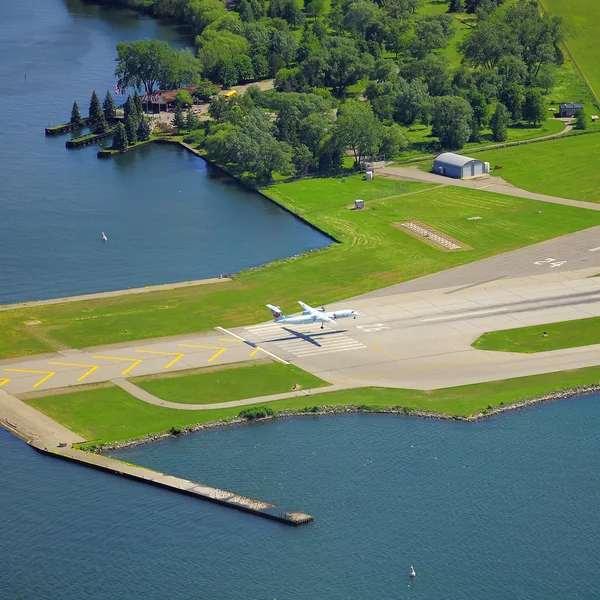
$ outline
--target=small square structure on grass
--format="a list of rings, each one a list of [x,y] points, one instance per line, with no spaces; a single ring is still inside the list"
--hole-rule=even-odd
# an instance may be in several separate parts
[[[452,153],[444,153],[435,158],[433,166],[433,172],[445,176],[460,179],[479,176],[489,173],[489,163],[479,160]]]

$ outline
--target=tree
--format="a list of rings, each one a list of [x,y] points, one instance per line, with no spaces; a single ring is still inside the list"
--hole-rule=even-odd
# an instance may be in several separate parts
[[[499,102],[496,107],[496,109],[492,116],[490,123],[490,128],[491,126],[494,141],[501,142],[506,141],[508,135],[507,130],[510,115],[508,109],[503,104]]]
[[[143,117],[139,122],[136,133],[138,141],[142,142],[146,141],[150,138],[151,134],[151,130],[149,122],[145,119]]]
[[[315,160],[312,153],[308,147],[303,144],[294,147],[292,155],[292,162],[294,166],[296,175],[303,175],[309,172],[315,166]]]
[[[450,0],[450,4],[449,7],[448,12],[458,13],[466,11],[465,10],[465,4],[464,0]]]
[[[71,114],[70,123],[76,127],[81,127],[83,124],[83,120],[80,114],[79,108],[77,102],[75,101],[72,108]]]
[[[465,99],[455,96],[445,96],[438,99],[435,106],[432,125],[432,133],[439,138],[440,142],[444,148],[453,149],[461,149],[471,136],[471,125],[473,118],[473,112],[471,107]]]
[[[191,131],[199,128],[201,123],[200,119],[190,108],[186,115],[186,119],[185,128],[189,131]]]
[[[121,151],[125,150],[128,146],[128,140],[126,131],[123,123],[119,122],[116,127],[115,134],[113,138],[112,147],[117,150]]]
[[[356,46],[350,39],[342,38],[333,38],[328,57],[325,58],[325,83],[332,88],[334,95],[342,95],[350,84],[351,86],[358,81],[363,72],[363,67],[360,55]],[[319,85],[315,83],[312,85]]]
[[[191,106],[193,103],[193,99],[191,95],[188,91],[184,90],[179,90],[175,96],[175,100],[177,104],[183,107]]]
[[[128,141],[128,145],[132,145],[137,143],[137,132],[139,120],[135,118],[132,113],[125,121],[125,128],[127,136]]]
[[[588,128],[588,123],[586,114],[584,110],[581,109],[576,112],[576,120],[574,128],[578,130],[584,130]]]
[[[136,104],[132,97],[128,96],[127,100],[123,106],[124,117],[125,121],[131,116],[136,123],[141,116],[138,112]]]
[[[365,157],[375,154],[379,149],[381,141],[381,124],[375,116],[369,103],[350,98],[340,109],[335,127],[335,136],[344,147],[349,147],[353,152],[356,164],[359,165]]]
[[[155,40],[140,40],[138,41],[127,41],[118,43],[116,47],[117,53],[115,74],[118,78],[118,85],[122,90],[132,87],[138,90],[143,87],[147,95],[152,95],[158,82],[163,79],[171,67],[171,63],[175,58],[176,51],[171,48],[167,42]]]
[[[186,128],[186,119],[185,119],[182,107],[178,103],[175,113],[173,121],[173,125],[180,131]]]
[[[95,121],[96,127],[95,125],[94,133],[99,134],[107,132],[109,129],[109,125],[105,117],[103,112],[101,112],[101,116]]]
[[[396,106],[394,116],[395,120],[405,125],[412,125],[421,114],[424,106],[428,103],[430,99],[427,88],[427,85],[418,79],[408,82],[402,78],[398,78],[398,91],[395,100]]]
[[[107,120],[112,119],[116,116],[116,107],[114,102],[112,96],[107,89],[106,95],[103,102],[102,107],[104,115]]]
[[[91,97],[89,109],[89,116],[92,121],[98,120],[102,117],[104,117],[101,104],[94,89]]]
[[[523,106],[523,118],[528,122],[534,124],[540,124],[545,118],[545,105],[541,94],[538,90],[530,89],[526,91]]]
[[[383,127],[381,135],[381,143],[379,152],[385,156],[387,160],[394,158],[403,151],[407,149],[409,145],[407,138],[402,129],[399,125],[394,123],[391,126]]]
[[[137,92],[136,92],[133,97],[133,101],[135,105],[136,110],[138,117],[142,117],[144,113],[142,99]]]
[[[503,88],[500,93],[500,100],[506,107],[514,123],[519,122],[522,118],[523,114],[522,110],[525,96],[525,92],[522,86],[515,83],[511,83]]]

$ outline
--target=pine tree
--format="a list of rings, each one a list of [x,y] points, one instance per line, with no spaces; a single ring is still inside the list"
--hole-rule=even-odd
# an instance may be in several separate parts
[[[79,127],[83,125],[83,120],[80,114],[77,102],[75,101],[73,104],[70,121],[70,123],[76,127]]]
[[[141,119],[138,125],[137,130],[137,137],[140,142],[145,141],[149,139],[151,134],[151,131],[149,123],[146,119]]]
[[[199,128],[201,122],[198,116],[190,109],[186,115],[186,130],[191,131]]]
[[[142,99],[137,92],[136,93],[133,98],[134,102],[137,112],[140,117],[144,114],[143,107]]]
[[[578,130],[584,130],[588,128],[588,123],[586,115],[584,110],[581,109],[576,112],[576,120],[574,128]]]
[[[498,103],[490,122],[490,126],[492,130],[494,141],[502,142],[507,139],[507,127],[509,119],[509,113],[506,107],[502,103]]]
[[[102,106],[104,115],[107,120],[112,119],[116,116],[116,108],[110,92],[107,90],[105,98]]]
[[[105,117],[103,112],[102,111],[100,117],[96,122],[96,126],[94,132],[94,133],[98,134],[107,132],[109,129],[109,125]]]
[[[128,145],[132,145],[137,143],[137,130],[138,122],[135,118],[134,115],[130,115],[125,121],[125,128],[127,136],[128,141]]]
[[[126,149],[128,145],[128,140],[126,131],[124,126],[121,122],[117,125],[116,129],[112,144],[113,149],[117,150],[122,151]]]
[[[177,105],[175,115],[173,121],[173,125],[180,131],[186,128],[186,121],[181,105]]]
[[[89,117],[94,121],[99,120],[103,115],[102,106],[94,89],[91,99],[89,109]]]
[[[134,100],[129,95],[123,108],[124,110],[124,114],[125,122],[132,115],[136,123],[140,117],[138,113],[136,105]]]

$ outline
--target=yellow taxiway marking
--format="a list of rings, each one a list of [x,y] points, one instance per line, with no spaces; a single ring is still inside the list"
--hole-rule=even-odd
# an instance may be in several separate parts
[[[49,362],[49,364],[54,365],[59,365],[75,367],[89,367],[89,370],[76,380],[82,381],[88,376],[100,367],[98,366],[100,365],[81,364],[61,362]]]
[[[99,359],[113,360],[122,361],[130,361],[133,363],[120,374],[125,375],[142,362],[142,359],[124,358],[118,357],[114,357],[102,356],[96,355],[98,356],[92,356],[92,358]]]
[[[10,381],[10,378],[0,378],[0,387],[1,387]]]
[[[45,374],[46,376],[33,385],[33,388],[36,388],[49,379],[56,373],[51,371],[35,370],[31,370],[11,368],[5,368],[6,371],[14,372],[33,373]]]
[[[258,353],[261,349],[258,347],[256,347],[250,354],[251,357]]]
[[[201,348],[210,349],[214,349],[218,350],[212,357],[208,359],[209,364],[228,349],[226,347],[208,346],[204,345],[184,344],[178,344],[178,346],[183,347]]]
[[[135,352],[142,353],[156,354],[165,355],[172,355],[177,356],[172,360],[163,368],[167,369],[169,368],[183,357],[185,355],[182,353],[172,352],[160,351],[138,350]]]
[[[244,343],[244,341],[242,340],[227,338],[219,338],[220,341],[226,341],[236,343]]]

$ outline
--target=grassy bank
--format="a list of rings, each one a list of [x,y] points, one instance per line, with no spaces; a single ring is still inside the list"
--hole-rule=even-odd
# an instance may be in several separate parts
[[[600,344],[600,316],[590,318],[539,325],[485,333],[473,343],[473,347],[483,350],[489,350],[524,353],[534,353],[589,345]]]
[[[277,184],[262,190],[267,195],[341,241],[321,251],[276,262],[257,269],[242,272],[231,282],[181,288],[135,295],[43,306],[0,312],[0,358],[70,347],[78,348],[207,330],[219,325],[230,327],[259,322],[269,316],[264,307],[265,302],[276,302],[286,311],[296,311],[299,296],[314,304],[329,303],[383,287],[600,224],[600,213],[549,203],[539,215],[537,202],[475,190],[446,187],[431,188],[423,184],[377,179],[368,183],[356,175],[345,179],[319,178]],[[457,252],[444,252],[400,230],[393,225],[409,219],[422,221],[466,244],[471,249]],[[366,210],[354,211],[347,209],[356,198],[367,199]],[[470,216],[482,216],[481,221],[467,221]],[[26,326],[26,321],[40,321],[40,325]]]
[[[267,403],[274,410],[298,410],[314,406],[361,405],[375,409],[382,409],[401,406],[406,408],[440,412],[455,416],[468,416],[496,407],[551,392],[600,382],[600,366],[582,369],[437,390],[426,392],[402,389],[366,388],[332,392],[312,396],[304,396]],[[100,389],[39,398],[26,402],[93,443],[102,444],[131,439],[199,423],[203,423],[237,416],[241,409],[237,408],[197,411],[182,411],[148,404],[134,398],[117,386]]]
[[[302,389],[311,389],[328,385],[326,382],[292,365],[286,365],[276,362],[255,364],[234,368],[208,370],[190,375],[147,377],[132,379],[133,383],[165,401],[194,404],[205,404],[225,402],[260,396],[289,392],[297,385]]]
[[[504,169],[496,173],[513,184],[527,190],[548,195],[593,202],[600,202],[600,173],[597,168],[597,157],[600,151],[600,134],[565,137],[545,142],[476,153],[476,157],[493,165],[503,165]]]

